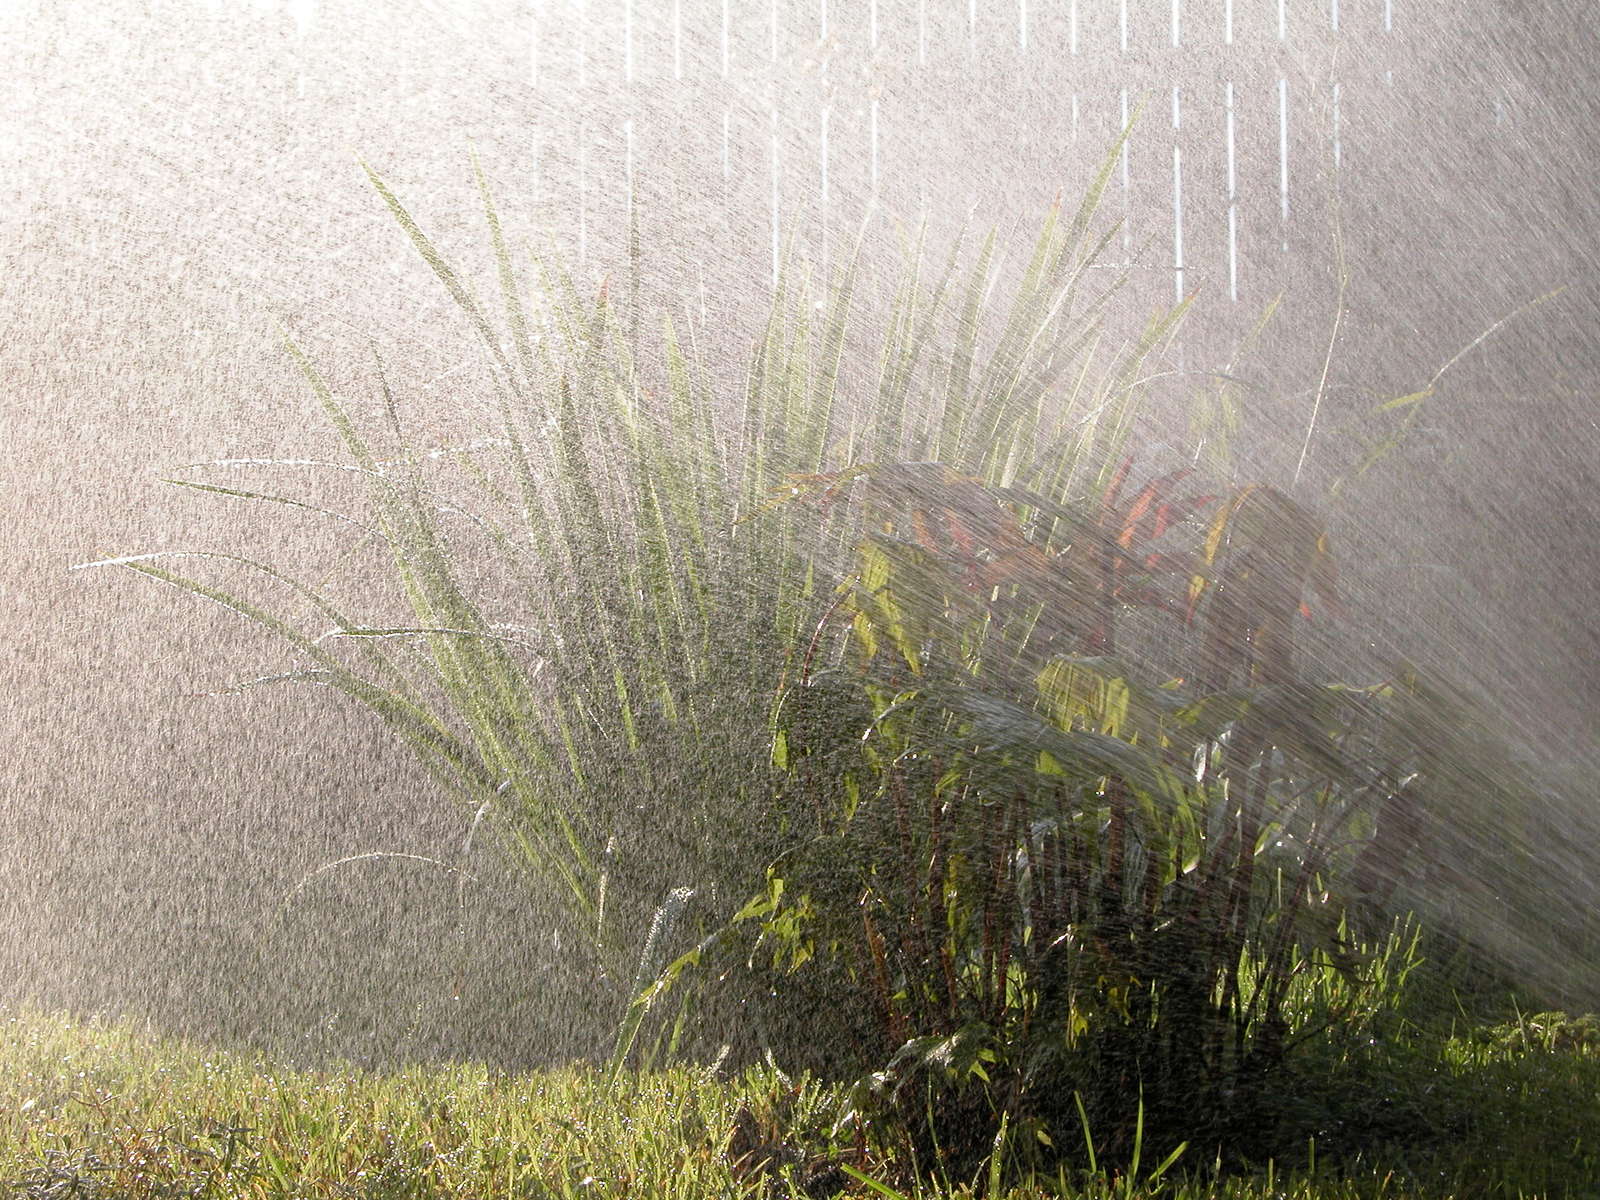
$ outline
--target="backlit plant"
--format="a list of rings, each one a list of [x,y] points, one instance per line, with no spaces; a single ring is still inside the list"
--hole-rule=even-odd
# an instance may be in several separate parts
[[[862,1113],[890,1111],[927,1154],[963,1167],[988,1154],[1002,1119],[1045,1140],[1069,1127],[1073,1103],[1083,1103],[1112,1152],[1129,1153],[1136,1109],[1153,1139],[1200,1133],[1224,1141],[1259,1114],[1260,1086],[1282,1067],[1290,1041],[1338,1021],[1356,1035],[1368,996],[1359,976],[1370,957],[1348,926],[1340,883],[1360,859],[1376,806],[1395,791],[1398,765],[1379,758],[1379,693],[1304,681],[1294,662],[1295,623],[1313,602],[1337,609],[1330,546],[1315,517],[1282,493],[1256,484],[1205,494],[1182,469],[1130,488],[1125,460],[1091,501],[992,485],[933,463],[874,464],[791,481],[790,496],[825,511],[852,494],[866,524],[855,562],[787,694],[777,743],[796,790],[814,805],[814,834],[773,865],[766,897],[749,907],[780,970],[837,962],[866,1002],[852,1028],[862,1060],[887,1064],[863,1084]],[[840,757],[841,712],[859,729],[859,755]]]
[[[306,354],[289,345],[367,492],[363,512],[190,478],[174,482],[227,498],[323,511],[378,545],[403,618],[361,617],[273,563],[214,553],[279,591],[277,601],[173,571],[161,553],[109,560],[230,608],[292,647],[300,666],[264,682],[331,685],[373,711],[522,870],[542,955],[558,959],[559,1055],[610,1056],[613,1074],[658,1047],[720,1047],[856,1076],[859,1129],[887,1115],[920,1159],[968,1166],[1006,1144],[1043,1148],[1083,1122],[1112,1156],[1191,1136],[1226,1142],[1256,1119],[1296,1042],[1333,1027],[1357,1035],[1413,960],[1391,920],[1413,906],[1440,912],[1452,877],[1483,861],[1482,814],[1503,809],[1439,696],[1407,672],[1366,688],[1329,682],[1302,662],[1298,621],[1337,614],[1331,547],[1316,513],[1272,486],[1212,483],[1183,468],[1135,482],[1127,449],[1150,370],[1185,311],[1161,312],[1115,354],[1099,342],[1117,284],[1089,286],[1106,239],[1094,216],[1119,143],[1072,215],[1053,210],[1020,273],[1004,275],[992,234],[965,266],[959,244],[930,278],[917,245],[876,321],[863,313],[864,267],[853,260],[830,289],[786,270],[752,344],[738,394],[719,393],[701,329],[673,313],[642,335],[640,301],[580,290],[550,255],[514,256],[482,186],[499,287],[498,321],[378,177],[371,181],[479,341],[494,426],[463,445],[428,445],[376,367],[376,419],[360,420]],[[1514,861],[1480,871],[1522,916],[1533,889]],[[315,628],[285,615],[297,603],[315,614]],[[1430,833],[1450,805],[1457,832]]]

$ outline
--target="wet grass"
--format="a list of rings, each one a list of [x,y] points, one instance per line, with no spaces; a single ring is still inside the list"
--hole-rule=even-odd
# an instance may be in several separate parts
[[[831,1128],[841,1098],[832,1091],[764,1067],[729,1079],[704,1066],[625,1075],[612,1085],[602,1071],[584,1066],[515,1076],[470,1064],[386,1072],[287,1070],[264,1058],[170,1042],[133,1024],[12,1010],[0,1018],[0,1188],[16,1197],[313,1197],[936,1196],[975,1195],[1267,1200],[1589,1195],[1600,1170],[1600,1032],[1590,1022],[1535,1017],[1410,1049],[1392,1078],[1359,1071],[1348,1086],[1373,1088],[1359,1106],[1390,1125],[1384,1149],[1342,1159],[1308,1146],[1308,1160],[1286,1169],[1270,1163],[1220,1180],[1205,1178],[1204,1163],[1179,1161],[1163,1175],[1153,1162],[1119,1177],[1084,1169],[1030,1177],[993,1191],[988,1171],[973,1180],[921,1180],[863,1130]]]

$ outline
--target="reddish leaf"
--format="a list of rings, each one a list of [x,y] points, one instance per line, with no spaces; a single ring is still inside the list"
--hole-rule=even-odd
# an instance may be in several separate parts
[[[1122,528],[1118,541],[1125,548],[1131,548],[1142,534],[1146,538],[1155,536],[1153,529],[1154,521],[1146,518],[1156,518],[1168,494],[1193,472],[1190,468],[1181,468],[1151,481],[1142,488],[1124,516]],[[1142,531],[1141,526],[1152,526],[1149,532]]]
[[[1132,467],[1133,459],[1131,455],[1124,458],[1107,487],[1102,500],[1104,514],[1109,515],[1114,512],[1122,488]]]
[[[948,532],[951,540],[961,554],[967,557],[973,557],[976,551],[974,534],[953,510],[946,510],[945,517]]]
[[[1043,552],[1030,545],[1007,552],[983,565],[981,576],[985,587],[1018,583],[1038,582],[1050,578],[1053,560]]]

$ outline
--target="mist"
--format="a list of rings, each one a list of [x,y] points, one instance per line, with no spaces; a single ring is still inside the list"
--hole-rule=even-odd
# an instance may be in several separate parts
[[[495,278],[472,162],[491,183],[510,244],[556,248],[586,296],[607,289],[698,333],[731,401],[780,271],[806,263],[816,288],[859,254],[870,297],[921,236],[931,262],[1000,229],[1011,279],[1052,202],[1074,203],[1131,120],[1103,199],[1108,261],[1129,271],[1107,323],[1112,341],[1192,295],[1192,309],[1159,363],[1134,457],[1153,468],[1199,457],[1193,399],[1234,378],[1243,415],[1225,464],[1235,480],[1267,479],[1324,512],[1351,614],[1329,643],[1358,678],[1388,654],[1426,661],[1486,699],[1502,732],[1592,802],[1600,637],[1594,625],[1597,325],[1593,70],[1560,7],[1278,0],[991,0],[427,2],[380,6],[312,0],[137,4],[13,2],[0,13],[4,362],[5,534],[0,911],[4,998],[137,1013],[206,1036],[283,1039],[312,1053],[407,1053],[540,1059],[538,987],[552,963],[497,860],[469,840],[470,821],[377,722],[320,688],[233,688],[295,667],[292,654],[231,613],[118,570],[69,568],[110,556],[195,548],[281,561],[349,598],[373,597],[371,581],[316,515],[230,504],[160,483],[199,462],[338,459],[341,446],[283,345],[290,335],[341,393],[376,413],[380,362],[418,441],[446,446],[490,409],[480,355],[464,319],[368,182],[369,166],[485,294]],[[436,1013],[462,985],[435,947],[466,941],[503,987],[453,1026]],[[1395,425],[1377,407],[1433,386],[1401,443],[1357,476],[1365,453]],[[394,857],[323,866],[374,852],[469,863],[486,881],[466,911],[458,878]],[[212,482],[293,491],[302,481],[284,466],[228,467]],[[396,1050],[377,992],[431,1032]],[[874,365],[858,347],[841,372],[845,390],[870,391]]]

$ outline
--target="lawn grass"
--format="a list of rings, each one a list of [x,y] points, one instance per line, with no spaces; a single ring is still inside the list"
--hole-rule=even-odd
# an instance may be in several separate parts
[[[706,1066],[624,1075],[613,1088],[601,1069],[576,1067],[513,1075],[473,1064],[415,1067],[385,1074],[352,1069],[287,1070],[260,1056],[176,1043],[132,1022],[10,1009],[0,1013],[0,1189],[16,1197],[423,1197],[903,1195],[932,1197],[984,1193],[989,1179],[916,1181],[894,1154],[849,1130],[830,1132],[839,1095],[768,1066],[727,1079]],[[997,1194],[1107,1198],[1356,1200],[1361,1197],[1589,1196],[1600,1162],[1600,1056],[1585,1026],[1529,1019],[1497,1030],[1447,1038],[1425,1062],[1416,1056],[1390,1096],[1365,1096],[1366,1107],[1390,1109],[1395,1133],[1417,1140],[1335,1162],[1324,1149],[1290,1171],[1270,1164],[1220,1180],[1205,1179],[1203,1162],[1181,1162],[1165,1178],[1112,1178],[1084,1171],[1012,1181]]]

